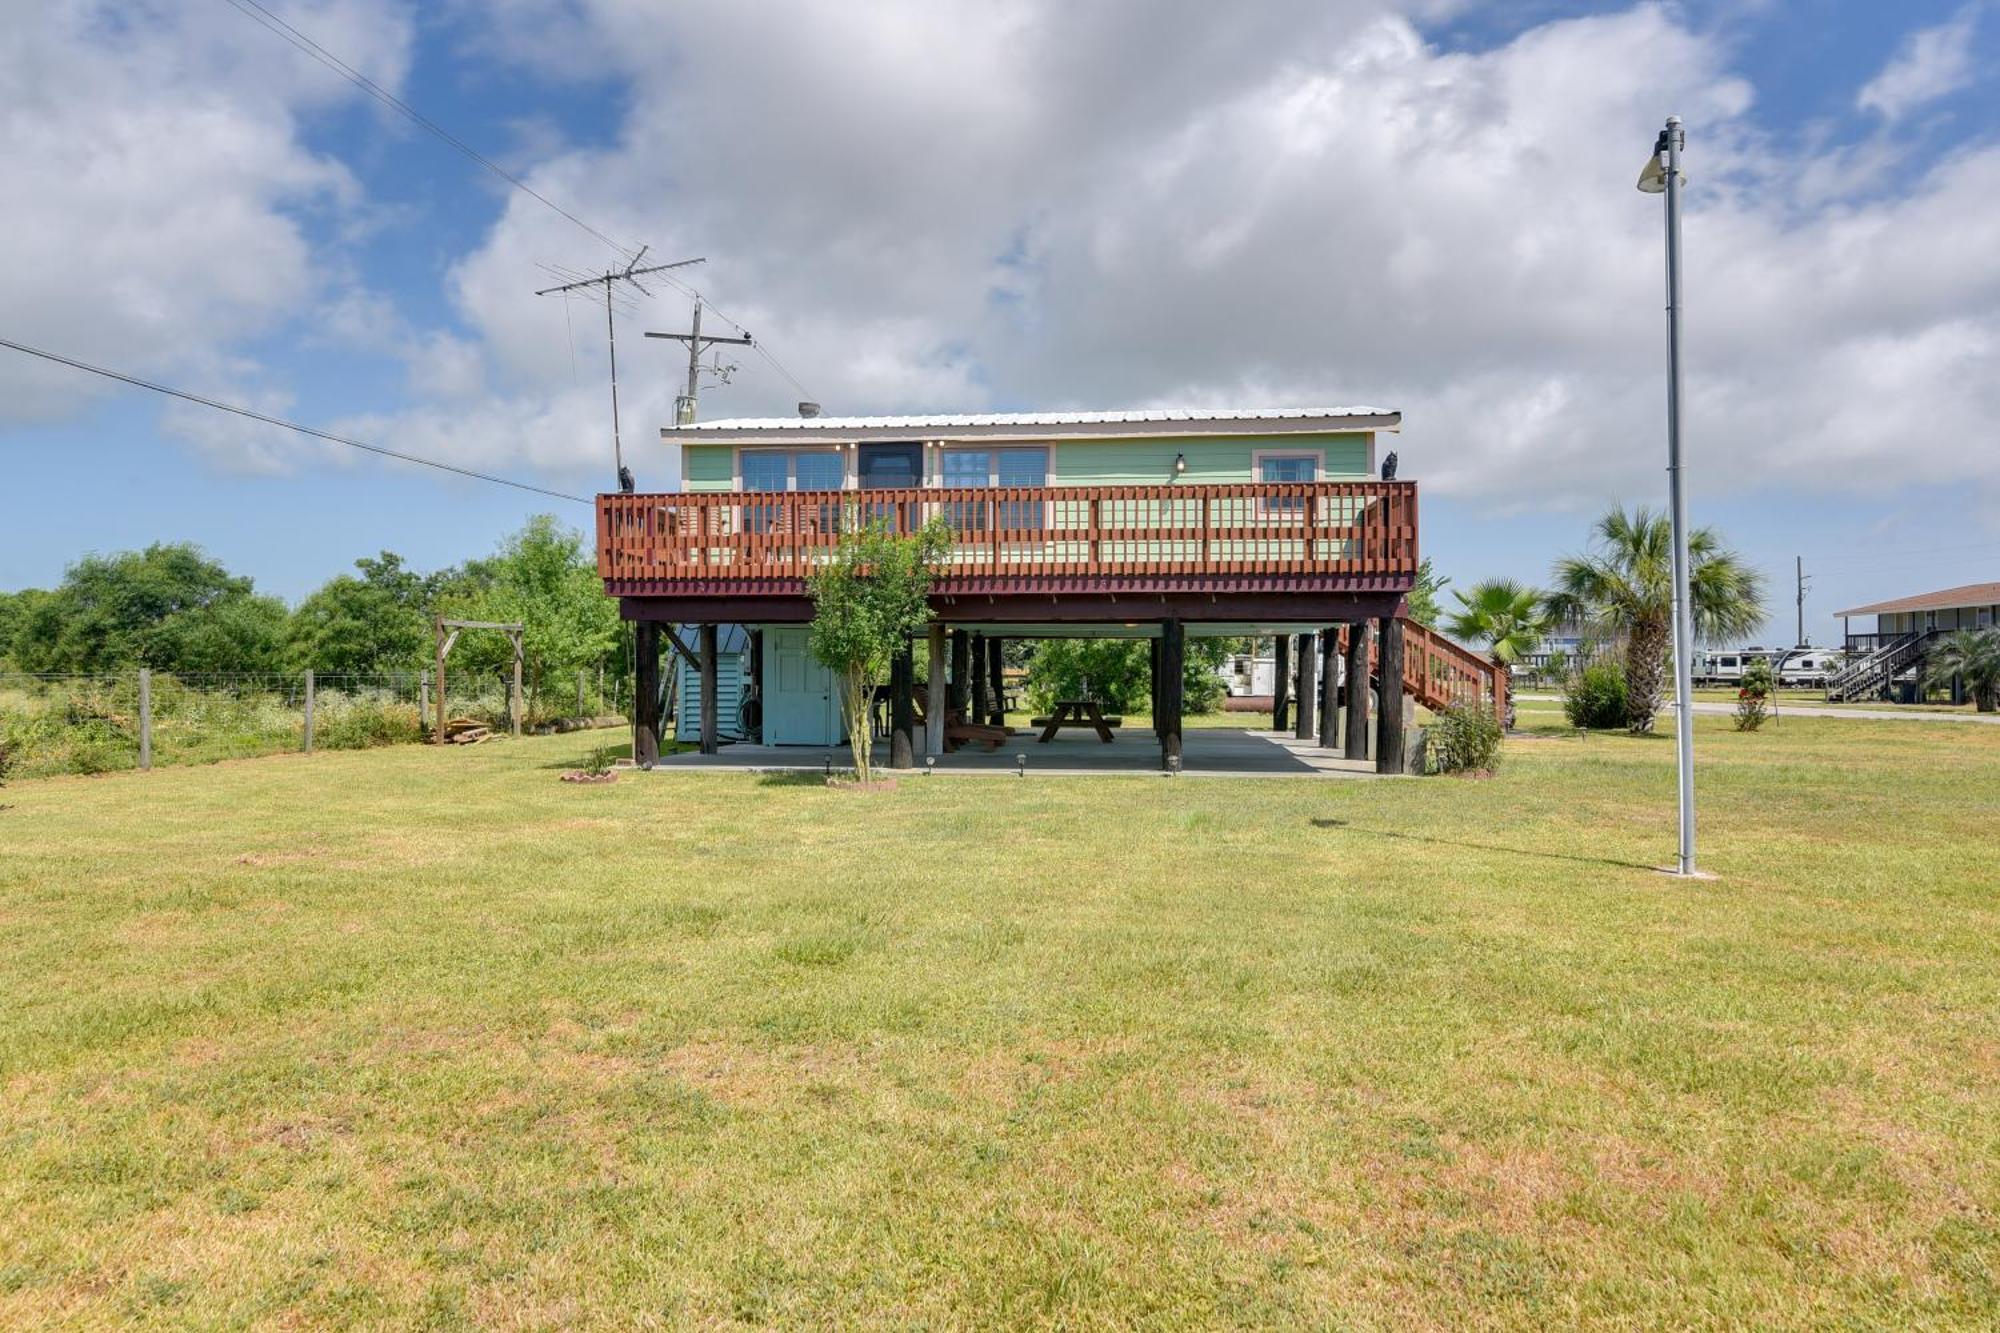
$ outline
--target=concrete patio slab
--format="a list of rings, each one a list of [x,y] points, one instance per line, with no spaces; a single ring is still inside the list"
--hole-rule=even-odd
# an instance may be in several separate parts
[[[934,771],[941,776],[1005,776],[1020,772],[1023,757],[1028,775],[1161,776],[1158,743],[1149,730],[1120,729],[1108,745],[1087,731],[1064,733],[1044,745],[1032,730],[1021,730],[996,752],[975,746],[937,757]],[[1190,728],[1183,733],[1182,776],[1193,777],[1272,778],[1377,778],[1372,760],[1349,760],[1285,733],[1229,728]],[[750,772],[842,770],[851,764],[846,746],[830,748],[733,744],[710,757],[693,752],[662,756],[655,771],[709,770]],[[874,762],[887,774],[888,746],[879,742],[874,749]],[[914,775],[927,771],[920,758]]]

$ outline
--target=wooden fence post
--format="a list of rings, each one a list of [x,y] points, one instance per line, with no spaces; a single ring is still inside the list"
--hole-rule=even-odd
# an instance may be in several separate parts
[[[315,672],[309,668],[304,671],[304,709],[303,732],[303,752],[309,754],[313,752],[314,744],[315,700]]]
[[[510,701],[511,734],[517,739],[521,733],[524,707],[523,690],[523,647],[521,633],[513,634],[513,662]]]
[[[139,748],[139,767],[141,771],[149,771],[152,766],[152,721],[151,698],[151,673],[149,668],[140,668],[138,678]]]
[[[585,715],[585,701],[586,679],[584,669],[578,668],[577,675],[576,714],[579,719]]]

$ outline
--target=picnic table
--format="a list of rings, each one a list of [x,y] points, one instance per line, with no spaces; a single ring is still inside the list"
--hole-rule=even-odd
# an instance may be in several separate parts
[[[1058,700],[1051,715],[1046,719],[1034,719],[1035,724],[1044,726],[1037,742],[1046,743],[1052,740],[1061,729],[1089,727],[1095,730],[1102,743],[1113,743],[1112,727],[1123,719],[1108,720],[1095,700]]]

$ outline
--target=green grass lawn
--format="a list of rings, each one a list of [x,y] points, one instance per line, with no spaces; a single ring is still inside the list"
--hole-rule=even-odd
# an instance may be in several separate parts
[[[746,774],[657,773],[595,788],[557,783],[595,738],[555,737],[440,751],[418,746],[13,784],[0,793],[0,1326],[970,1327],[1968,1327],[2000,1324],[2000,729],[1800,719],[1753,736],[1701,719],[1704,883],[1652,874],[1672,848],[1672,746],[1664,739],[1566,735],[1559,716],[1531,715],[1493,780],[920,779],[871,795]]]

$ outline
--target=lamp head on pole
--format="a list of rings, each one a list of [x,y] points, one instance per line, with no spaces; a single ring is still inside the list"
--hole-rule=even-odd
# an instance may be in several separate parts
[[[1670,135],[1679,129],[1677,117],[1658,136],[1652,155],[1641,172],[1636,188],[1643,193],[1656,194],[1665,193],[1667,179],[1667,158],[1670,148]],[[1678,175],[1678,184],[1685,186],[1687,179],[1685,171]]]

